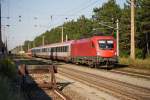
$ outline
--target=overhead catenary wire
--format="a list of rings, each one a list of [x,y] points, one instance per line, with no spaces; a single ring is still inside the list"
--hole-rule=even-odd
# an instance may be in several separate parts
[[[86,9],[87,8],[88,8],[93,5],[100,1],[101,0],[97,0],[95,1],[84,7],[83,7],[72,14],[78,13]]]
[[[76,12],[71,12],[70,16],[71,15],[75,15],[79,13],[87,8],[90,8],[88,7],[95,5],[93,4],[97,4],[100,0],[95,0],[97,1],[91,2],[87,5],[77,10],[74,11]],[[56,21],[58,22],[54,24],[54,26],[59,24],[63,19],[64,21],[64,18],[62,18],[58,21]],[[91,1],[93,0],[88,0]],[[83,5],[82,4],[82,6],[83,6]]]

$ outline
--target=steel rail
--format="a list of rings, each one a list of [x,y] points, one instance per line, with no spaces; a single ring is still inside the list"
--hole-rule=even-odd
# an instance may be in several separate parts
[[[109,94],[112,93],[114,95],[118,97],[123,97],[122,99],[124,98],[124,99],[139,99],[139,98],[144,100],[147,99],[147,98],[150,99],[150,95],[149,94],[150,93],[150,90],[149,89],[145,89],[145,88],[139,87],[134,85],[128,84],[127,83],[121,82],[120,81],[118,82],[118,81],[115,81],[111,79],[108,79],[108,78],[104,78],[105,77],[98,76],[94,74],[91,74],[91,73],[86,73],[87,72],[79,71],[79,70],[77,70],[76,71],[72,69],[70,70],[70,69],[69,70],[63,69],[62,70],[59,70],[60,74],[63,74],[64,75],[64,73],[67,73],[67,74],[65,74],[65,77],[67,75],[67,77],[69,77],[79,81],[78,80],[80,81],[83,83],[87,84],[86,82],[88,82],[88,84],[91,83],[90,86],[93,84],[99,87],[101,91],[102,90],[106,92],[109,93]],[[86,82],[82,82],[82,81],[86,81]],[[101,89],[102,87],[103,89]],[[117,96],[118,94],[119,96]],[[117,94],[117,95],[114,94]],[[65,71],[67,71],[65,72]],[[75,77],[75,76],[77,76]],[[124,88],[122,89],[122,88]],[[124,89],[126,89],[124,90]],[[112,91],[110,92],[110,91]],[[76,78],[77,77],[77,78]],[[81,80],[82,80],[82,81]],[[95,87],[95,86],[94,86]],[[142,94],[142,95],[141,94]],[[144,96],[143,95],[144,95]]]
[[[142,78],[149,80],[150,80],[150,74],[139,73],[137,72],[124,70],[111,70],[109,71],[115,73],[119,74],[131,76],[135,77]]]

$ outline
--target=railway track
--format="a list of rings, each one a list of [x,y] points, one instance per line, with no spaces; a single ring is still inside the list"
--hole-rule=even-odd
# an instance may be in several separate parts
[[[138,100],[149,100],[150,98],[150,89],[145,88],[130,84],[124,82],[118,81],[104,77],[97,75],[81,71],[73,69],[67,68],[63,68],[65,67],[61,68],[60,67],[59,72],[60,74],[68,77],[85,84],[93,87],[105,92],[118,98],[122,100],[132,100],[130,99],[135,100],[135,99]]]
[[[131,76],[139,78],[142,78],[150,80],[150,74],[146,73],[142,73],[133,71],[131,71],[133,69],[130,69],[130,72],[129,70],[124,70],[118,69],[120,70],[111,70],[109,71],[115,73],[119,74]]]
[[[132,76],[138,78],[142,78],[150,80],[150,73],[146,72],[146,73],[141,72],[140,69],[135,69],[139,71],[135,71],[134,72],[135,68],[127,68],[127,70],[125,69],[117,69],[107,70],[110,72],[123,75]],[[39,58],[33,58],[36,60],[40,60],[47,63],[53,62],[50,60]],[[61,64],[66,64],[63,62],[58,62]],[[101,69],[99,70],[102,71],[108,71],[104,69],[105,70]],[[77,66],[85,67],[86,66],[80,65]],[[69,65],[73,65],[75,64],[71,64]]]

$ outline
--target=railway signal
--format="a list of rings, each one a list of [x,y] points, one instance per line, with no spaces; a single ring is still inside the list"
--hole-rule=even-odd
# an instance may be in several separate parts
[[[113,31],[112,35],[115,39],[116,38],[116,34],[118,33],[114,32]]]

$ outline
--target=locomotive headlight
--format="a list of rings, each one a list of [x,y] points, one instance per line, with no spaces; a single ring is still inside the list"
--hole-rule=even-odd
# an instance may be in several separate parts
[[[101,55],[100,54],[100,52],[97,52],[97,56]]]
[[[115,52],[115,55],[117,55],[117,52]]]

